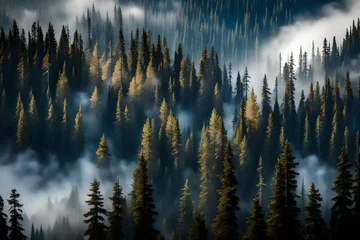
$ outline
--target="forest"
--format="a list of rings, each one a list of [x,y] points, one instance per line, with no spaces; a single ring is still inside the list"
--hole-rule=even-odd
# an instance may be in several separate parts
[[[266,53],[287,29],[298,26],[302,15],[314,22],[331,18],[326,14],[334,8],[333,18],[360,11],[360,3],[352,1],[247,0],[182,0],[176,1],[110,0],[84,1],[90,4],[80,10],[75,8],[80,0],[57,1],[43,0],[36,4],[31,0],[4,0],[0,14],[0,240],[117,240],[121,239],[178,240],[236,239],[249,240],[323,240],[358,239],[360,222],[360,74],[358,70],[360,50],[360,16],[353,17],[341,30],[340,36],[321,37],[321,43],[305,35],[305,41],[289,52],[281,52],[281,46]],[[48,8],[51,3],[56,7],[57,15]]]

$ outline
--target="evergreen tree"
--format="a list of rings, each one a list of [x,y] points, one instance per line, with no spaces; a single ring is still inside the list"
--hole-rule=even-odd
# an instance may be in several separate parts
[[[140,151],[146,162],[148,171],[149,171],[149,178],[152,179],[156,176],[156,150],[154,132],[152,125],[151,127],[151,123],[150,119],[147,119],[144,125],[142,132],[141,147]]]
[[[152,194],[153,194],[152,186],[149,181],[148,173],[148,169],[146,161],[142,152],[140,154],[138,162],[138,166],[134,173],[133,179],[132,206],[132,213],[134,221],[134,240],[152,239],[156,239],[158,231],[153,228],[153,225],[155,221],[154,216],[158,214],[155,211],[155,206]]]
[[[200,182],[199,205],[199,209],[200,213],[204,215],[204,218],[206,215],[204,214],[208,213],[209,204],[208,203],[209,199],[208,199],[210,184],[210,175],[209,177],[210,169],[209,165],[210,157],[210,146],[209,139],[207,133],[207,129],[205,125],[204,125],[202,129],[201,134],[200,143],[198,151],[198,162],[199,166]]]
[[[207,230],[204,216],[198,212],[195,212],[192,220],[191,225],[189,232],[188,240],[207,240],[208,238],[208,230]]]
[[[239,209],[238,205],[239,199],[236,195],[236,187],[237,183],[233,163],[233,153],[229,142],[227,142],[225,148],[224,158],[223,163],[223,173],[219,176],[222,186],[218,191],[220,198],[218,202],[217,213],[212,225],[212,230],[214,235],[214,239],[237,239],[238,235],[237,228],[237,212]]]
[[[97,167],[102,168],[108,169],[110,166],[110,158],[111,156],[107,142],[104,134],[103,134],[100,140],[99,146],[98,147],[96,151],[97,161]]]
[[[80,106],[75,118],[75,123],[74,128],[73,139],[74,145],[73,143],[75,157],[78,157],[83,153],[85,145],[85,139],[83,125],[82,114],[82,110],[81,106]]]
[[[108,216],[110,225],[107,232],[107,236],[106,240],[120,240],[124,239],[124,235],[122,231],[123,227],[122,228],[123,222],[123,212],[127,210],[125,209],[124,208],[124,202],[125,200],[122,194],[122,189],[118,181],[115,181],[114,183],[112,196],[108,198],[112,201],[112,211],[108,213]]]
[[[265,187],[264,180],[264,179],[262,175],[262,159],[260,156],[258,171],[259,181],[257,185],[258,189],[258,191],[255,196],[253,200],[251,212],[251,214],[247,219],[248,228],[242,238],[244,240],[261,240],[266,239],[266,224],[264,219],[264,215],[262,212],[262,189],[264,185]]]
[[[334,201],[334,205],[331,209],[331,213],[330,228],[331,239],[338,239],[342,238],[346,239],[350,239],[352,234],[351,230],[352,208],[353,203],[351,191],[353,186],[353,181],[351,171],[350,173],[351,165],[348,159],[347,147],[343,145],[341,154],[339,157],[340,162],[337,164],[338,170],[338,174],[334,181],[332,190],[337,194],[332,200]]]
[[[20,195],[15,188],[11,192],[10,199],[7,200],[10,207],[9,212],[10,213],[9,218],[10,227],[9,230],[9,240],[26,240],[27,238],[23,233],[24,230],[21,223],[23,221],[22,210],[23,205],[19,203],[19,199]]]
[[[308,240],[315,240],[326,239],[328,238],[327,233],[327,227],[325,222],[322,217],[322,214],[320,209],[321,207],[321,203],[322,199],[319,190],[315,188],[315,186],[313,182],[310,187],[309,193],[308,195],[309,199],[309,203],[307,205],[305,209],[307,214],[307,216],[305,219],[305,224],[302,230],[302,233],[303,239]]]
[[[193,207],[191,199],[190,189],[188,179],[185,182],[184,187],[182,190],[182,196],[181,194],[179,209],[180,207],[180,215],[177,223],[179,232],[178,235],[180,235],[182,239],[187,239],[187,235],[186,233],[190,227],[192,218],[193,211]]]
[[[261,114],[261,118],[262,132],[265,132],[269,115],[271,111],[271,110],[270,89],[269,89],[266,75],[264,75],[263,84],[262,84],[261,103],[262,110]]]
[[[262,213],[262,209],[259,196],[259,192],[258,192],[253,200],[253,203],[250,217],[247,218],[248,227],[245,234],[243,235],[242,239],[245,240],[262,240],[266,239],[266,225],[264,219],[264,214]]]
[[[99,113],[100,107],[100,95],[99,93],[98,88],[99,87],[95,86],[94,90],[90,99],[90,108],[94,110],[96,112],[94,113]]]
[[[356,135],[356,150],[355,161],[354,186],[353,190],[354,202],[354,223],[356,223],[360,221],[360,132],[358,131]]]
[[[91,183],[90,194],[87,195],[91,198],[85,202],[90,206],[90,210],[84,214],[85,219],[84,222],[88,224],[87,228],[83,234],[83,236],[89,236],[89,240],[102,240],[106,239],[106,233],[107,227],[103,224],[104,218],[103,216],[107,216],[107,211],[103,207],[104,203],[103,198],[100,191],[100,183],[97,179],[93,179],[95,180]]]
[[[24,150],[27,146],[27,135],[25,121],[26,123],[26,118],[24,110],[24,107],[22,106],[20,111],[17,123],[16,136],[16,146],[18,150]]]
[[[242,82],[243,88],[244,98],[246,102],[248,98],[248,93],[250,88],[249,86],[250,82],[250,78],[251,78],[249,75],[247,66],[246,65],[245,69]]]
[[[0,239],[4,240],[8,240],[9,239],[8,236],[9,227],[7,225],[7,217],[8,217],[4,212],[4,201],[0,194]]]
[[[271,239],[296,239],[299,222],[297,219],[300,210],[296,205],[296,198],[298,197],[296,194],[296,175],[295,168],[298,163],[294,162],[294,158],[292,154],[292,150],[288,141],[286,140],[284,144],[282,153],[278,159],[276,166],[273,188],[273,192],[274,196],[270,200],[267,224],[267,236]]]

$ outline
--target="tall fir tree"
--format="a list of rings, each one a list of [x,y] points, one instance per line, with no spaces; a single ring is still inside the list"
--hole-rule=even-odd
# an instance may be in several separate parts
[[[177,227],[178,225],[178,235],[183,239],[187,239],[187,232],[190,228],[193,212],[193,202],[192,204],[190,189],[188,179],[185,182],[184,187],[182,190],[182,196],[181,194],[179,209],[180,207],[180,215],[178,218]]]
[[[100,191],[100,182],[95,178],[91,184],[90,193],[87,195],[90,199],[86,201],[90,208],[88,212],[84,214],[85,220],[83,221],[87,224],[87,228],[83,234],[83,236],[88,236],[89,240],[106,240],[106,232],[107,228],[104,223],[104,218],[107,214],[107,211],[102,207],[104,206],[103,197]]]
[[[214,237],[214,239],[237,239],[238,235],[237,226],[237,215],[239,199],[236,195],[236,187],[237,183],[233,163],[233,153],[229,142],[227,142],[225,148],[224,158],[223,163],[223,171],[219,178],[221,182],[222,186],[218,192],[220,196],[218,203],[218,210],[215,218],[212,225],[212,229]]]
[[[331,239],[350,239],[352,234],[351,220],[352,218],[352,209],[353,201],[351,191],[353,187],[353,182],[351,170],[351,165],[348,158],[347,146],[343,146],[341,155],[339,157],[339,163],[337,163],[338,173],[334,181],[332,189],[337,195],[333,198],[334,204],[331,209],[330,229]]]
[[[200,213],[199,212],[195,212],[192,220],[190,230],[189,228],[189,233],[188,240],[207,240],[208,238],[208,230],[207,230],[204,216]]]
[[[8,216],[4,213],[4,201],[0,194],[0,239],[5,240],[9,240],[8,235],[9,228],[7,224],[7,220]]]
[[[149,183],[148,170],[147,163],[142,152],[140,154],[138,161],[138,166],[134,173],[133,179],[132,204],[132,214],[134,221],[134,240],[138,240],[147,239],[151,240],[157,238],[158,232],[153,226],[155,222],[154,216],[158,214],[155,210],[155,206],[153,198],[153,191],[150,181]]]
[[[127,211],[127,209],[124,209],[124,202],[125,200],[122,193],[122,189],[120,185],[118,180],[114,182],[112,196],[108,198],[112,201],[112,211],[108,213],[108,217],[110,225],[108,229],[107,234],[106,240],[120,240],[124,239],[124,234],[122,230],[123,228],[123,222],[124,220],[123,215],[124,211]]]
[[[24,230],[22,226],[23,216],[22,217],[23,212],[22,210],[23,204],[20,204],[19,199],[20,195],[15,188],[11,192],[10,199],[7,200],[10,207],[9,212],[9,220],[10,226],[9,231],[9,240],[25,240],[28,238],[23,234]]]
[[[322,216],[321,209],[321,204],[322,198],[320,194],[319,189],[316,189],[313,182],[310,187],[309,194],[308,193],[309,201],[305,209],[308,216],[305,219],[305,224],[302,230],[302,236],[304,240],[313,240],[328,239],[328,232],[326,224]]]

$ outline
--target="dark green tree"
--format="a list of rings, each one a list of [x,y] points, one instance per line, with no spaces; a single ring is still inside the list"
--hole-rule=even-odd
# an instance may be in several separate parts
[[[192,220],[191,225],[189,232],[188,240],[207,240],[208,238],[208,230],[207,230],[204,216],[200,213],[199,212],[195,212]]]
[[[315,188],[315,184],[312,183],[309,191],[308,198],[309,196],[309,201],[305,209],[308,216],[305,219],[305,224],[302,230],[302,236],[304,240],[315,240],[328,239],[327,233],[328,233],[327,227],[325,222],[322,216],[321,209],[321,203],[322,199],[319,190]]]
[[[10,207],[9,212],[10,213],[9,218],[10,227],[9,230],[10,230],[9,235],[9,240],[26,240],[27,238],[23,233],[24,230],[21,223],[23,221],[22,210],[23,204],[20,204],[18,198],[19,200],[20,195],[15,188],[11,192],[10,199],[7,200]]]
[[[218,176],[221,182],[222,186],[218,192],[220,196],[217,209],[218,209],[216,216],[212,224],[212,228],[214,239],[237,239],[238,235],[237,226],[237,215],[239,199],[236,195],[236,187],[237,183],[233,163],[233,153],[229,142],[227,142],[225,148],[224,158],[223,163],[223,170],[222,174]]]
[[[153,239],[157,239],[158,231],[154,229],[153,225],[155,222],[154,216],[158,214],[155,210],[155,206],[153,198],[153,192],[151,184],[149,181],[148,173],[148,169],[146,161],[142,152],[140,152],[138,162],[138,166],[134,173],[133,179],[132,204],[132,214],[134,221],[134,240]]]
[[[107,215],[107,211],[103,207],[104,203],[103,198],[100,191],[100,183],[97,179],[93,179],[95,180],[91,183],[90,194],[87,195],[91,198],[85,202],[90,206],[90,210],[84,214],[85,219],[84,222],[88,224],[87,228],[83,234],[83,236],[88,236],[90,240],[106,240],[106,232],[107,228],[103,222],[105,217],[102,217]]]
[[[123,212],[127,210],[125,209],[124,208],[124,202],[125,200],[122,194],[122,189],[118,181],[118,180],[114,182],[114,183],[112,196],[108,198],[112,201],[112,211],[108,213],[108,216],[110,225],[107,232],[107,236],[106,240],[120,240],[124,239],[124,234],[122,231],[123,227]]]
[[[8,240],[9,239],[8,236],[9,227],[7,225],[7,216],[4,212],[4,201],[0,194],[0,239],[4,240]]]

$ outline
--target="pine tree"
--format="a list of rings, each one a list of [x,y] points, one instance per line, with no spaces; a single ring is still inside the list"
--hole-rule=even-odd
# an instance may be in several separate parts
[[[360,221],[360,132],[358,131],[356,135],[356,152],[355,159],[354,182],[353,195],[354,197],[354,223],[356,223]]]
[[[236,187],[237,183],[233,163],[233,153],[229,142],[227,142],[225,148],[224,158],[223,163],[223,173],[219,176],[222,186],[218,191],[220,198],[218,202],[217,213],[212,225],[212,230],[214,235],[214,239],[235,239],[238,237],[237,226],[237,215],[239,199],[236,195]]]
[[[210,146],[209,139],[207,133],[207,129],[205,125],[204,125],[202,129],[201,134],[200,143],[198,151],[198,160],[200,176],[200,187],[199,200],[199,207],[198,207],[201,214],[205,215],[208,211],[209,205],[208,203],[209,199],[208,199],[210,184],[210,177],[209,175],[210,171],[209,162],[211,157],[210,154]]]
[[[10,227],[9,230],[10,230],[9,235],[9,240],[26,240],[27,238],[23,233],[24,230],[21,223],[23,220],[22,213],[23,213],[22,209],[23,205],[19,203],[19,199],[20,195],[15,188],[11,192],[10,199],[7,200],[10,207],[9,212],[10,213],[9,218]]]
[[[259,192],[258,192],[253,200],[253,204],[250,217],[248,217],[247,221],[248,227],[245,234],[243,235],[242,239],[245,240],[261,240],[266,239],[266,225],[264,219],[264,214],[262,213],[262,209],[259,196]]]
[[[265,132],[269,115],[271,111],[271,107],[270,90],[268,86],[268,81],[266,75],[264,75],[263,84],[262,84],[261,103],[262,110],[261,114],[261,118],[262,132]]]
[[[110,225],[107,232],[107,236],[106,240],[120,240],[124,239],[124,233],[122,232],[124,219],[123,218],[123,212],[127,210],[125,209],[124,208],[124,202],[125,200],[122,193],[122,189],[118,181],[118,180],[114,182],[114,183],[112,196],[108,198],[112,201],[112,211],[108,213],[108,216]]]
[[[152,179],[156,176],[156,150],[154,133],[152,128],[150,119],[147,119],[143,127],[142,134],[140,151],[146,162],[149,173],[149,178]]]
[[[97,179],[93,179],[95,180],[91,183],[90,194],[87,195],[91,198],[85,202],[90,206],[90,210],[84,214],[85,219],[84,222],[88,224],[87,228],[83,234],[83,236],[89,236],[89,240],[106,240],[106,233],[107,227],[103,224],[104,218],[103,216],[107,216],[107,211],[103,207],[104,203],[103,198],[100,191],[100,183]]]
[[[97,113],[98,113],[100,109],[100,96],[99,91],[97,86],[95,86],[94,90],[90,99],[90,108],[94,110],[96,114]]]
[[[18,150],[23,150],[26,148],[27,144],[27,136],[25,122],[26,122],[26,118],[24,110],[24,107],[22,106],[20,111],[17,123],[16,138],[16,146]]]
[[[187,239],[187,235],[186,233],[190,227],[192,218],[193,211],[193,207],[191,197],[189,184],[187,179],[185,182],[184,187],[182,190],[182,196],[181,194],[179,209],[180,207],[180,216],[179,216],[177,224],[179,232],[178,235],[180,235],[182,239]]]
[[[32,224],[31,229],[31,231],[30,240],[35,240],[35,233],[34,224]]]
[[[133,179],[132,206],[132,214],[134,221],[134,240],[138,240],[149,239],[149,240],[156,239],[158,231],[153,228],[153,225],[155,221],[154,216],[158,214],[155,211],[155,206],[153,198],[153,192],[152,187],[149,181],[148,173],[148,169],[146,161],[142,152],[141,151],[138,162],[138,166],[134,173]]]
[[[337,194],[332,200],[334,201],[334,205],[331,209],[331,214],[330,227],[331,239],[349,239],[351,235],[351,231],[352,207],[353,203],[351,191],[353,186],[353,182],[352,175],[350,171],[351,165],[349,162],[347,150],[347,146],[343,146],[341,155],[339,157],[340,162],[337,164],[338,170],[338,175],[334,181],[332,190]]]
[[[248,98],[248,93],[250,88],[249,86],[250,82],[250,78],[251,78],[249,75],[247,66],[246,65],[245,69],[242,82],[244,94],[244,98],[246,102]]]
[[[82,114],[82,110],[81,106],[80,106],[75,118],[75,123],[74,128],[73,139],[74,143],[73,145],[74,149],[74,153],[76,157],[78,157],[83,153],[85,145],[85,139],[83,125]]]
[[[189,232],[188,240],[207,240],[208,238],[208,230],[207,230],[204,216],[198,212],[195,212],[192,220],[191,225]]]
[[[247,219],[248,228],[242,238],[244,240],[259,240],[266,239],[266,224],[264,219],[264,215],[262,212],[262,189],[264,185],[265,187],[264,180],[264,179],[262,175],[262,159],[260,156],[259,162],[258,173],[259,181],[257,185],[258,189],[258,191],[255,196],[253,200],[251,212],[251,214]]]
[[[100,141],[99,145],[96,152],[97,160],[97,167],[102,168],[108,169],[110,166],[110,158],[111,156],[107,142],[104,134],[103,134]]]
[[[59,105],[63,103],[64,99],[69,98],[69,86],[68,79],[66,73],[66,64],[65,62],[62,71],[59,75],[59,79],[57,83],[56,92],[56,98],[57,102]]]
[[[7,217],[8,217],[4,212],[4,201],[0,194],[0,239],[4,240],[8,240],[9,239],[8,236],[9,227],[7,225]]]
[[[322,219],[321,207],[321,203],[322,199],[319,190],[315,188],[315,186],[313,182],[310,187],[309,193],[308,195],[309,199],[309,203],[307,205],[305,209],[307,214],[307,216],[305,219],[305,224],[302,230],[302,235],[304,240],[313,240],[328,239],[327,232],[327,227],[325,222],[323,218]]]
[[[284,144],[282,153],[278,159],[276,166],[273,188],[273,192],[274,196],[270,200],[267,224],[267,236],[271,239],[296,239],[298,229],[300,225],[297,219],[300,210],[296,205],[296,198],[298,197],[295,192],[296,190],[296,175],[295,168],[298,163],[294,162],[294,158],[292,152],[289,141],[286,140]]]

